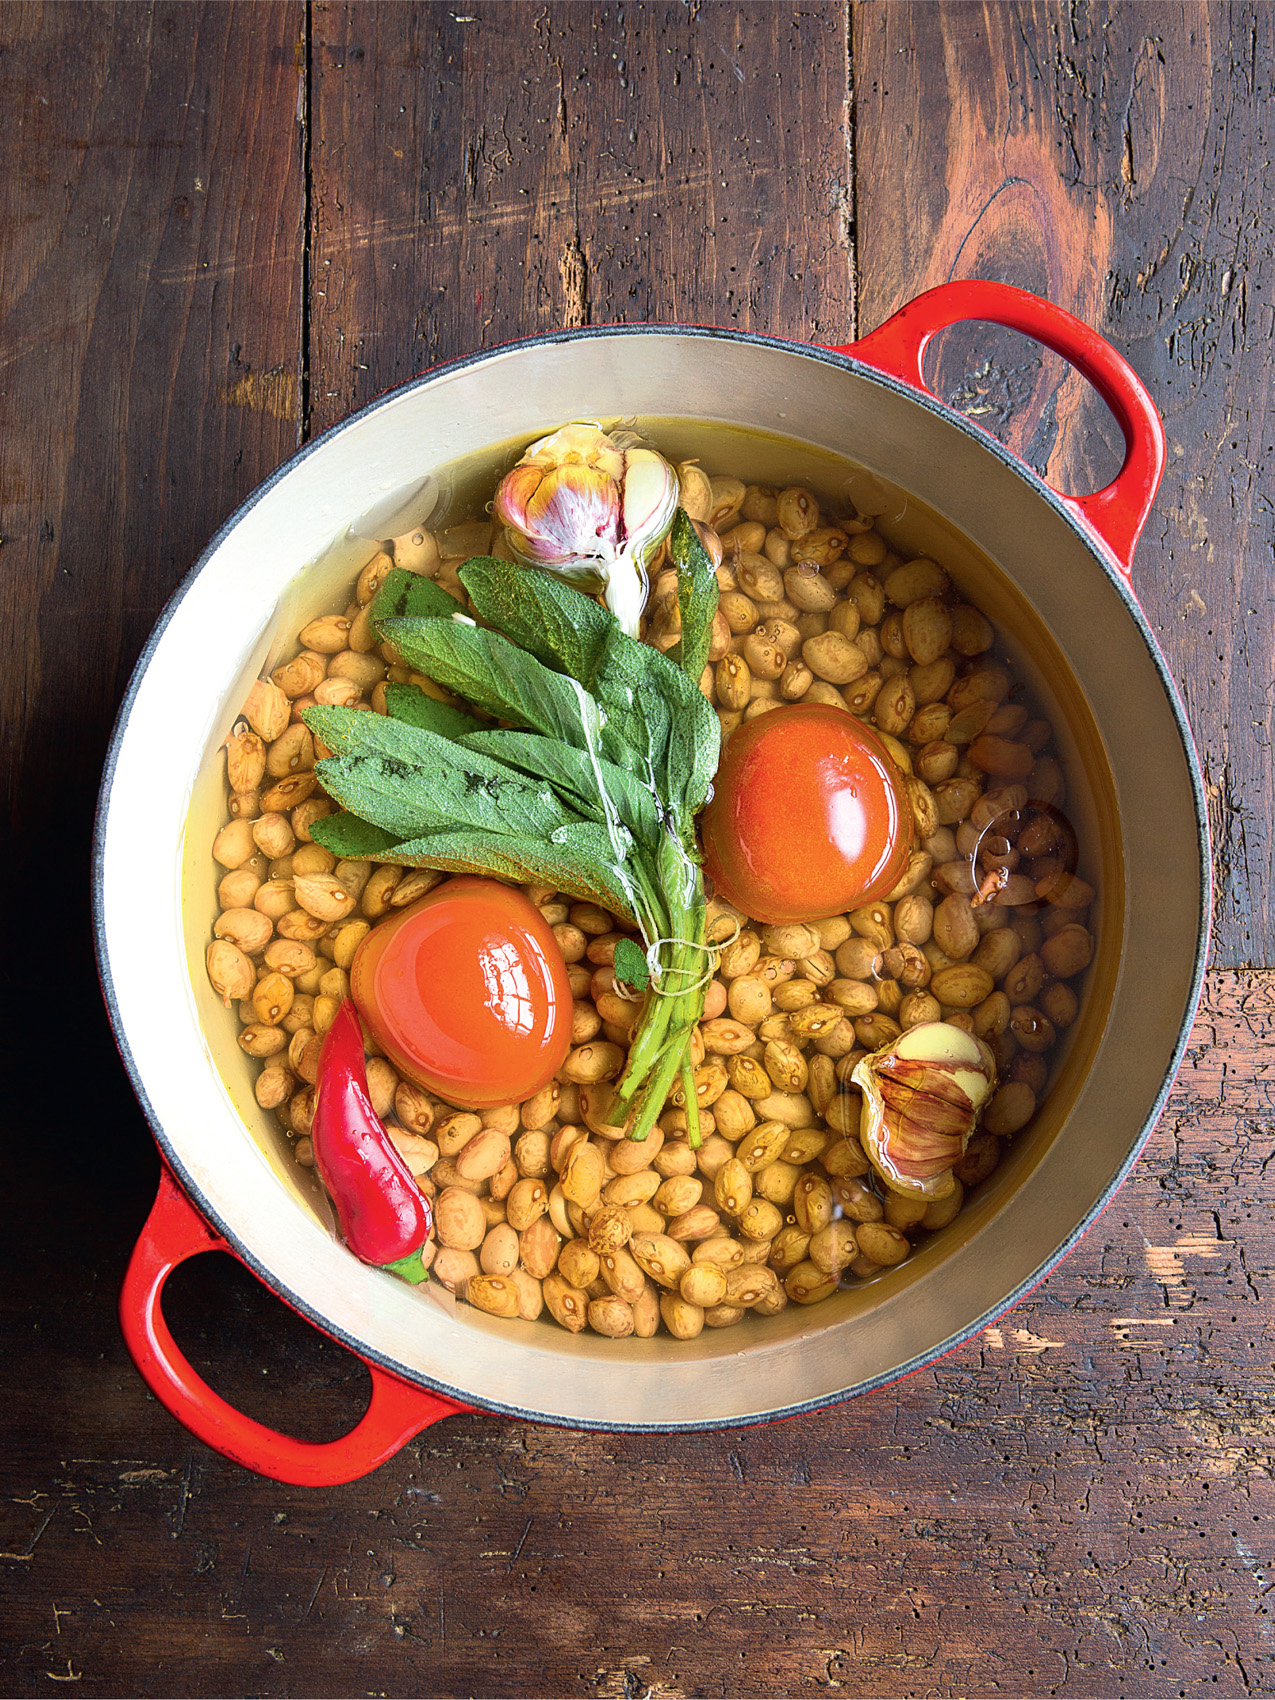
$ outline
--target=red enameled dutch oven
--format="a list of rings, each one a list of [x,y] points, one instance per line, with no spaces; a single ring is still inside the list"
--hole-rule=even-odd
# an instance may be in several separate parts
[[[927,292],[858,344],[834,351],[706,328],[622,327],[545,335],[441,368],[392,392],[303,449],[234,516],[175,594],[139,662],[118,719],[101,796],[94,864],[100,974],[118,1042],[166,1164],[158,1197],[127,1274],[120,1307],[127,1344],[151,1389],[195,1435],[243,1465],[283,1481],[317,1485],[351,1480],[377,1466],[429,1422],[472,1408],[581,1428],[725,1428],[816,1408],[899,1378],[963,1342],[1040,1280],[1096,1218],[1132,1164],[1167,1095],[1198,1001],[1207,941],[1209,868],[1202,786],[1181,706],[1129,584],[1129,561],[1162,474],[1163,428],[1131,368],[1095,333],[1051,304],[1003,285],[967,281]],[[345,607],[351,581],[384,537],[423,520],[436,493],[431,475],[451,463],[502,467],[513,447],[576,417],[637,417],[675,459],[695,455],[753,481],[831,483],[871,506],[897,549],[938,556],[966,596],[993,618],[1017,669],[1054,720],[1087,876],[1098,886],[1097,951],[1056,1077],[1033,1122],[952,1224],[902,1265],[827,1301],[684,1342],[572,1336],[549,1322],[510,1325],[361,1265],[337,1243],[322,1191],[252,1094],[253,1068],[202,969],[217,887],[209,849],[226,804],[218,750],[252,680],[275,663],[306,619]],[[210,1247],[233,1252],[285,1301],[368,1363],[374,1388],[368,1413],[344,1440],[307,1445],[244,1417],[209,1390],[182,1355],[160,1313],[164,1279],[179,1262]],[[993,321],[1032,336],[1070,360],[1104,397],[1125,434],[1125,463],[1106,490],[1067,498],[924,388],[921,356],[935,332],[961,320]]]

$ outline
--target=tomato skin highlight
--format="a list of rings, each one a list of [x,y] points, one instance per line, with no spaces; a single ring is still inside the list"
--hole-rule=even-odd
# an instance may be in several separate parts
[[[570,1043],[573,1000],[563,958],[548,924],[522,892],[489,879],[465,875],[450,880],[396,916],[375,926],[360,946],[351,965],[351,997],[375,1039],[401,1073],[452,1103],[468,1108],[484,1108],[523,1100],[549,1083],[563,1063]]]
[[[770,924],[813,920],[849,910],[887,894],[902,877],[914,840],[913,814],[897,767],[873,731],[849,714],[823,704],[797,704],[775,710],[737,728],[728,738],[714,784],[714,797],[700,820],[706,867],[717,891],[749,917]]]

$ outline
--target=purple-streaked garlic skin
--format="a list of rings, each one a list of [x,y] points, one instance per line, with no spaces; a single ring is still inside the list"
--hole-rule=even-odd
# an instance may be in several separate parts
[[[913,1027],[860,1061],[850,1077],[862,1092],[861,1144],[881,1179],[894,1191],[931,1200],[943,1199],[955,1189],[954,1166],[960,1159],[996,1086],[997,1075],[993,1053],[981,1039],[948,1022],[932,1022]]]

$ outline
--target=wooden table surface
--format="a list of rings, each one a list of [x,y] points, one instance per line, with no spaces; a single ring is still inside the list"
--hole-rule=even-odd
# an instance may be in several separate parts
[[[899,1695],[1235,1696],[1273,1692],[1275,921],[1272,911],[1273,351],[1272,166],[1275,17],[1269,4],[719,3],[436,3],[8,4],[0,6],[0,577],[6,789],[14,824],[6,926],[8,1093],[0,1424],[0,1678],[5,1694]],[[1130,1180],[1079,1250],[997,1326],[904,1384],[780,1427],[698,1437],[579,1434],[472,1415],[430,1429],[369,1479],[328,1492],[286,1488],[249,1475],[193,1442],[146,1393],[117,1336],[114,1295],[158,1175],[154,1149],[114,1053],[94,983],[86,877],[93,801],[113,713],[151,623],[212,532],[300,442],[431,363],[553,326],[684,319],[831,343],[870,329],[918,290],[951,277],[1003,278],[1049,297],[1098,327],[1141,373],[1168,423],[1169,468],[1134,568],[1135,586],[1184,695],[1205,768],[1216,848],[1215,943],[1205,1002],[1172,1100]],[[170,1288],[173,1326],[205,1373],[247,1409],[311,1438],[340,1434],[359,1410],[367,1375],[221,1258],[186,1267]],[[1077,376],[1024,340],[977,326],[945,338],[933,385],[1066,490],[1097,488],[1118,464],[1111,420]]]

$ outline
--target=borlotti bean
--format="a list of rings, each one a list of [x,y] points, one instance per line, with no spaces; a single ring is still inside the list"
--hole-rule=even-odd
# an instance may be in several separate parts
[[[802,487],[752,484],[687,463],[679,469],[683,501],[717,566],[721,602],[703,685],[727,737],[746,720],[799,701],[828,703],[873,724],[904,773],[919,838],[904,878],[886,899],[811,925],[763,926],[712,903],[708,938],[721,943],[694,1049],[703,1144],[691,1149],[680,1082],[647,1141],[634,1145],[607,1118],[611,1084],[623,1069],[636,1005],[619,995],[610,966],[625,925],[594,905],[534,884],[525,889],[559,940],[575,998],[571,1048],[558,1079],[526,1101],[477,1112],[442,1102],[372,1051],[367,1068],[374,1106],[436,1212],[435,1280],[508,1327],[557,1326],[621,1341],[666,1332],[679,1340],[830,1298],[841,1284],[879,1277],[950,1222],[1038,1111],[1058,1037],[1078,1019],[1081,979],[1092,960],[1094,885],[1078,877],[1051,725],[1024,701],[984,614],[963,600],[940,562],[901,555],[870,522]],[[432,890],[446,876],[431,870],[339,861],[310,838],[309,825],[331,809],[313,767],[323,755],[299,717],[312,700],[386,711],[386,684],[410,681],[441,695],[375,636],[366,609],[395,563],[436,578],[458,597],[461,559],[492,547],[488,523],[437,533],[418,528],[380,552],[362,569],[345,610],[313,619],[298,632],[297,653],[253,686],[226,744],[227,817],[211,848],[219,907],[206,957],[214,993],[238,1013],[240,1048],[260,1064],[255,1091],[307,1165],[318,1049],[348,987],[348,967],[371,927]],[[919,1023],[952,1020],[991,1046],[1000,1079],[946,1197],[931,1201],[891,1191],[876,1177],[858,1139],[861,1097],[850,1076],[862,1056]],[[666,571],[653,579],[644,636],[668,650],[680,634],[676,579]]]

